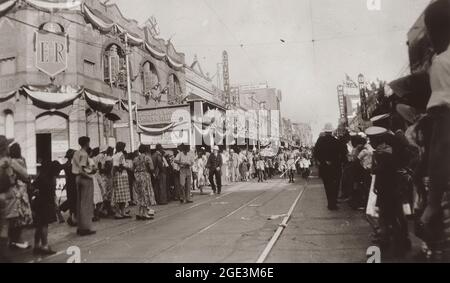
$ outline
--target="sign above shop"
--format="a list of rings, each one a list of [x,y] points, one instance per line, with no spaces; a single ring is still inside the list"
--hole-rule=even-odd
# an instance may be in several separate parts
[[[146,126],[155,125],[161,125],[166,124],[186,122],[190,122],[190,107],[186,105],[182,105],[182,106],[161,108],[149,109],[139,109],[139,123]]]
[[[179,145],[183,143],[185,144],[189,144],[189,133],[186,129],[181,131],[174,131],[166,132],[160,135],[154,135],[156,136],[151,135],[141,134],[141,140],[140,140],[142,144],[151,145],[161,144],[162,145]]]
[[[55,33],[43,31],[37,31],[36,34],[36,67],[41,71],[53,78],[54,77],[67,69],[68,49],[67,38],[65,34]]]

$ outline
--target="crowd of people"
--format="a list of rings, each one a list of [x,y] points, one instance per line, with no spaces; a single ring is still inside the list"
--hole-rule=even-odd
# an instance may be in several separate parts
[[[305,179],[309,176],[311,153],[309,148],[289,149],[281,148],[276,156],[264,156],[257,150],[221,149],[217,146],[213,146],[210,153],[203,147],[193,150],[187,145],[182,144],[176,149],[164,149],[159,143],[153,151],[149,145],[140,145],[137,151],[130,153],[126,152],[126,143],[118,142],[115,148],[90,148],[90,137],[80,137],[78,150],[69,149],[65,156],[66,163],[62,164],[58,161],[43,161],[37,175],[33,180],[27,173],[26,161],[21,155],[20,145],[0,135],[0,261],[8,261],[8,249],[28,249],[32,246],[22,238],[22,230],[33,225],[35,229],[33,254],[44,256],[56,254],[48,244],[48,230],[50,224],[59,221],[77,229],[76,233],[80,236],[87,236],[95,234],[94,223],[104,218],[121,219],[133,218],[131,207],[136,206],[135,217],[137,221],[155,219],[155,206],[167,204],[178,200],[181,204],[193,202],[193,191],[199,190],[202,195],[209,186],[211,195],[221,195],[223,186],[236,182],[264,182],[278,174],[285,178],[289,177],[289,182],[294,182],[294,171],[298,171]],[[63,190],[57,198],[57,179],[64,176],[65,182]],[[62,214],[66,213],[67,220]],[[65,200],[61,202],[64,194]]]
[[[315,146],[315,156],[319,165],[319,173],[324,183],[330,210],[338,210],[337,203],[347,201],[352,208],[364,211],[373,230],[373,242],[380,247],[383,255],[387,254],[400,259],[405,258],[412,249],[411,232],[422,242],[421,250],[412,254],[415,260],[420,261],[442,262],[450,260],[450,85],[450,50],[450,0],[439,0],[429,5],[425,13],[425,23],[436,54],[431,63],[431,70],[423,76],[409,76],[409,82],[401,85],[391,84],[394,95],[376,110],[371,120],[372,126],[366,129],[364,133],[348,132],[338,137],[333,136],[332,125],[327,125]],[[418,97],[422,99],[413,100],[409,97]],[[421,97],[429,97],[426,101]],[[414,231],[409,230],[412,225]]]

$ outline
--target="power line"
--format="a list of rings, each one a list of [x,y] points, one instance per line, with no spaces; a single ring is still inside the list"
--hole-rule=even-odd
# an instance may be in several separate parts
[[[237,37],[231,29],[227,26],[216,11],[216,10],[211,7],[207,2],[207,0],[203,0],[203,2],[206,6],[209,9],[214,13],[217,18],[217,19],[225,28],[236,41],[242,49],[248,60],[249,60],[250,64],[252,64],[256,72],[260,75],[263,80],[265,77],[262,73],[257,66],[258,65],[254,62],[253,61],[247,52],[244,45],[242,43]]]

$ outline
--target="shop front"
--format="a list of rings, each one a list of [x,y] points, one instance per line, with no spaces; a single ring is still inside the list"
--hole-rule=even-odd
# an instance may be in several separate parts
[[[153,149],[157,144],[161,144],[164,148],[171,149],[177,148],[180,144],[191,144],[191,118],[189,105],[183,105],[168,106],[161,108],[139,109],[138,112],[138,129],[140,143],[152,146]]]

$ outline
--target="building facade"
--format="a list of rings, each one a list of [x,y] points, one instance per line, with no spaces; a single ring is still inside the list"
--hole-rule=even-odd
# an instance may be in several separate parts
[[[90,137],[92,147],[114,146],[117,141],[126,142],[130,150],[128,80],[130,84],[135,147],[141,140],[140,136],[147,134],[148,126],[145,116],[152,116],[152,112],[181,105],[186,92],[184,54],[178,53],[170,42],[153,38],[148,30],[139,27],[137,22],[125,18],[115,4],[106,5],[97,0],[74,1],[65,3],[39,0],[11,0],[2,4],[0,14],[0,90],[0,133],[14,138],[21,145],[30,173],[34,174],[40,163],[45,160],[61,160],[68,148],[78,149],[78,137],[86,135]],[[162,119],[157,124],[164,129],[166,121]]]

